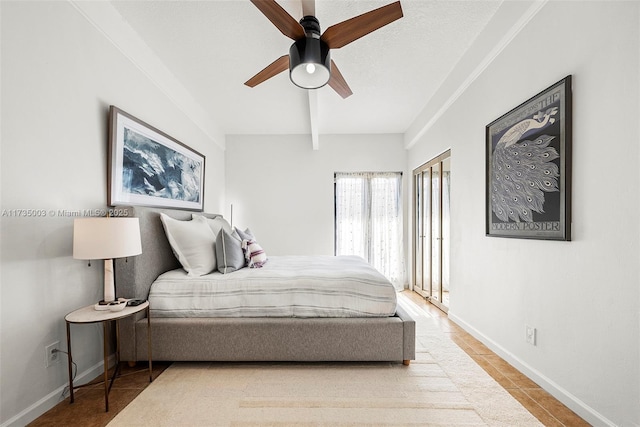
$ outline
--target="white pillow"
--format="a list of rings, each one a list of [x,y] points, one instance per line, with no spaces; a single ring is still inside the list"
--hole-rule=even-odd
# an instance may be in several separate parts
[[[218,216],[214,218],[208,218],[202,215],[192,214],[192,219],[198,217],[205,218],[209,226],[215,235],[217,237],[221,229],[224,229],[228,234],[232,234],[233,230],[229,223],[221,216]]]
[[[216,269],[216,264],[215,243],[216,237],[209,226],[205,217],[201,216],[194,216],[191,221],[181,221],[172,218],[161,212],[160,217],[168,240],[176,257],[187,272],[189,276],[201,276],[210,273]]]

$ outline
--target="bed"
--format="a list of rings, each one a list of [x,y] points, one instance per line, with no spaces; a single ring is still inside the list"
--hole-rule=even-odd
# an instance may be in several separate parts
[[[116,260],[115,268],[117,296],[126,298],[149,299],[151,306],[152,357],[156,361],[281,361],[304,362],[341,361],[389,361],[407,364],[415,358],[415,322],[399,305],[389,311],[388,304],[381,311],[388,310],[386,314],[369,313],[369,308],[356,307],[358,313],[346,315],[328,312],[315,314],[313,310],[299,313],[280,312],[252,313],[231,317],[214,307],[213,312],[193,313],[193,309],[170,315],[163,314],[163,299],[150,294],[151,285],[161,276],[161,281],[170,280],[168,288],[175,287],[185,276],[165,234],[159,215],[164,214],[176,220],[189,221],[194,212],[140,207],[121,208],[122,214],[139,218],[142,242],[142,255]],[[144,313],[120,321],[120,359],[131,362],[147,359],[147,321]],[[294,263],[296,257],[271,257],[262,269],[247,269],[224,275],[227,280],[243,280],[242,276],[260,270],[266,274],[274,270],[283,258],[291,258]],[[276,278],[274,285],[284,300],[288,298],[281,283]],[[354,299],[362,301],[361,294],[353,293]],[[304,305],[295,300],[293,306],[298,307]],[[246,310],[246,301],[242,307]]]

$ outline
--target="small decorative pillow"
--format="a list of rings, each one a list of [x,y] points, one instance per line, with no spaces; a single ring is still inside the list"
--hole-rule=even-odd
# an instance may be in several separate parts
[[[161,212],[160,216],[167,238],[175,255],[189,276],[201,276],[210,273],[216,269],[215,236],[204,217],[200,216],[195,217],[190,221],[183,221],[174,219]]]
[[[267,260],[267,256],[265,252],[261,246],[256,242],[252,239],[242,239],[242,247],[249,268],[260,268],[265,264]],[[243,234],[237,233],[241,235]],[[245,234],[246,237],[246,231]]]
[[[236,228],[237,235],[242,239],[242,248],[249,268],[261,268],[267,260],[266,254],[262,248],[257,242],[253,234],[249,228],[246,228],[244,232]]]
[[[225,228],[222,228],[218,234],[216,241],[216,250],[218,269],[220,273],[225,274],[233,272],[243,268],[245,265],[245,260],[243,250],[241,244],[241,240],[237,237],[236,233],[228,233]]]

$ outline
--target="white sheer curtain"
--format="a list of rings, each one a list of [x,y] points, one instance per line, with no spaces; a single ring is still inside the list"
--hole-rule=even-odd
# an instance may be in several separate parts
[[[402,238],[403,227],[402,222],[402,200],[401,196],[402,180],[402,173],[370,173],[335,173],[336,255],[360,255],[382,273],[400,290],[404,285],[404,264]]]

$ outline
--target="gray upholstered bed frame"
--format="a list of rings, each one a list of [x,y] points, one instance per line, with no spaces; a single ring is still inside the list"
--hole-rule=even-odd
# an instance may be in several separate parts
[[[167,361],[395,361],[407,363],[415,358],[415,322],[399,305],[395,316],[384,318],[151,318],[152,342],[152,356],[154,360]],[[142,254],[125,260],[117,259],[115,268],[117,295],[121,297],[147,299],[152,282],[162,273],[180,267],[166,238],[159,216],[160,211],[176,219],[189,220],[193,212],[136,207],[125,208],[128,214],[139,218],[142,238]],[[122,360],[129,361],[147,360],[147,322],[142,312],[135,316],[120,320],[120,351]]]

